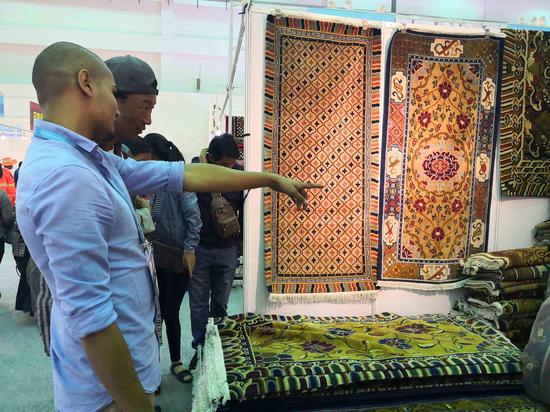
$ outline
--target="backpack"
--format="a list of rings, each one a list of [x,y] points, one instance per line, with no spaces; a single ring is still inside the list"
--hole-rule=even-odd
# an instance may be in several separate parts
[[[217,232],[221,239],[225,239],[239,234],[241,229],[239,221],[233,208],[229,201],[219,193],[212,193],[211,211],[213,219]]]

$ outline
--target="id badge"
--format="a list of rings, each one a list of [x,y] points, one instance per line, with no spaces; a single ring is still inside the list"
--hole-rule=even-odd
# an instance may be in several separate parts
[[[159,296],[159,292],[158,288],[156,272],[153,250],[152,245],[149,241],[145,240],[143,244],[143,247],[146,258],[153,286],[154,295],[155,299]]]

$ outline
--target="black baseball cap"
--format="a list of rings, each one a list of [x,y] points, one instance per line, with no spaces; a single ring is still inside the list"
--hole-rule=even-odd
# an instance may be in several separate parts
[[[111,71],[119,93],[123,95],[132,94],[158,95],[157,81],[154,73],[151,67],[145,61],[133,56],[128,55],[110,58],[104,62]]]

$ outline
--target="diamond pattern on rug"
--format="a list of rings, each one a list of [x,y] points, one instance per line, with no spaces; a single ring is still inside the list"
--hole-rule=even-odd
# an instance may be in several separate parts
[[[264,170],[305,181],[314,181],[326,184],[322,190],[312,192],[307,212],[298,211],[288,197],[267,191],[264,205],[265,215],[266,281],[270,292],[276,294],[298,294],[374,290],[373,280],[376,276],[378,166],[376,156],[378,152],[378,109],[380,36],[378,30],[289,18],[269,17],[266,38],[266,90],[264,152]]]

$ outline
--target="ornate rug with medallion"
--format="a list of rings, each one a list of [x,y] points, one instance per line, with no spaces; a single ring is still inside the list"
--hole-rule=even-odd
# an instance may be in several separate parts
[[[502,193],[509,196],[523,196],[550,197],[550,36],[550,32],[503,29],[507,36],[504,43],[500,129],[500,164]]]
[[[323,183],[324,189],[310,191],[309,208],[304,212],[298,211],[288,197],[266,190],[264,200],[265,277],[271,301],[362,301],[373,295],[376,276],[378,241],[379,142],[378,119],[380,72],[380,30],[341,24],[268,15],[266,34],[265,79],[264,170],[301,180]]]
[[[390,43],[387,65],[386,101],[387,112],[384,120],[383,177],[381,192],[380,222],[382,229],[380,240],[380,285],[426,289],[447,289],[461,286],[459,261],[470,254],[486,250],[493,170],[496,127],[500,60],[502,39],[480,37],[427,34],[406,31],[396,33]]]
[[[485,394],[508,387],[515,388],[521,381],[520,352],[500,333],[481,320],[466,316],[432,315],[405,317],[386,312],[375,316],[361,317],[323,317],[260,315],[252,314],[231,316],[219,328],[231,404],[243,407],[242,401],[265,399],[286,399],[307,396],[311,397],[360,395],[368,399],[392,396],[458,391],[473,393],[481,386]],[[215,362],[205,353],[204,362]]]

